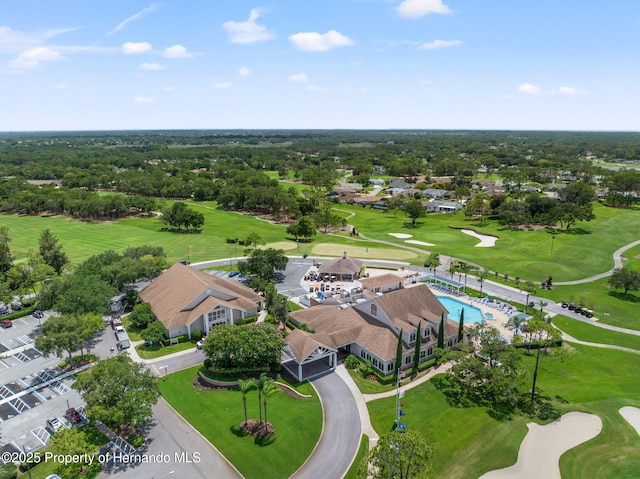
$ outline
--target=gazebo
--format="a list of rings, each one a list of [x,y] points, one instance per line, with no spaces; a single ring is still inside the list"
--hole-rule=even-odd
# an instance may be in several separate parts
[[[320,276],[328,275],[329,277],[334,276],[337,280],[346,281],[352,281],[359,278],[363,263],[362,261],[348,258],[346,252],[344,252],[343,257],[325,262],[319,267],[318,272]]]

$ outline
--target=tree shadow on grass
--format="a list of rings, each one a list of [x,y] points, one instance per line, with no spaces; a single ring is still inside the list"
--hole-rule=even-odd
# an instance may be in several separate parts
[[[230,429],[231,433],[240,438],[244,437],[248,435],[241,427],[237,425],[234,425],[230,427]]]
[[[257,446],[264,447],[274,444],[276,440],[276,438],[274,435],[267,437],[256,437],[254,441],[254,442]]]
[[[532,405],[529,393],[521,395],[519,403],[519,409],[523,412],[542,421],[558,420],[561,416],[561,411],[554,405],[554,398],[547,396],[537,395]],[[569,402],[556,395],[556,399],[563,403],[567,403]]]
[[[405,222],[403,222],[402,228],[411,229],[415,229],[420,228],[423,224],[424,226],[424,222],[416,222],[416,224],[413,224],[409,221]]]
[[[616,291],[610,291],[609,290],[608,295],[620,300],[632,303],[636,303],[640,302],[640,297],[636,296],[632,294],[628,293],[626,295],[622,292]]]

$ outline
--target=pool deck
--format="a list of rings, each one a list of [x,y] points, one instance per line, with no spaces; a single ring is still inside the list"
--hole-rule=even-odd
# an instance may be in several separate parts
[[[446,296],[468,305],[475,307],[481,310],[486,324],[494,327],[499,330],[501,335],[507,337],[509,341],[513,338],[513,332],[509,329],[501,325],[509,320],[509,315],[504,311],[498,310],[480,302],[475,298],[467,296],[459,296],[440,291],[435,291],[433,292],[439,296]],[[493,315],[493,319],[486,318],[486,313]]]

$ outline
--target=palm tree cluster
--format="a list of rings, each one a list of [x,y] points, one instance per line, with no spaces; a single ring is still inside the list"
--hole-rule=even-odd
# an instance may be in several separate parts
[[[268,437],[276,433],[272,425],[268,422],[267,415],[268,398],[280,390],[273,379],[270,378],[263,372],[258,379],[251,378],[244,380],[240,379],[237,386],[242,394],[245,420],[239,425],[244,432],[259,437]],[[258,394],[259,420],[252,419],[248,420],[247,407],[247,394],[253,390],[257,390]],[[263,418],[263,409],[264,411],[264,421]]]

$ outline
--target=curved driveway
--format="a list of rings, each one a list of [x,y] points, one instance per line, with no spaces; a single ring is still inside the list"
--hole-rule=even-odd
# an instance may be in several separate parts
[[[323,430],[320,440],[312,454],[302,467],[291,477],[297,479],[340,478],[347,472],[358,450],[361,436],[361,425],[359,413],[351,391],[340,377],[334,371],[311,381],[319,396],[323,407]]]

